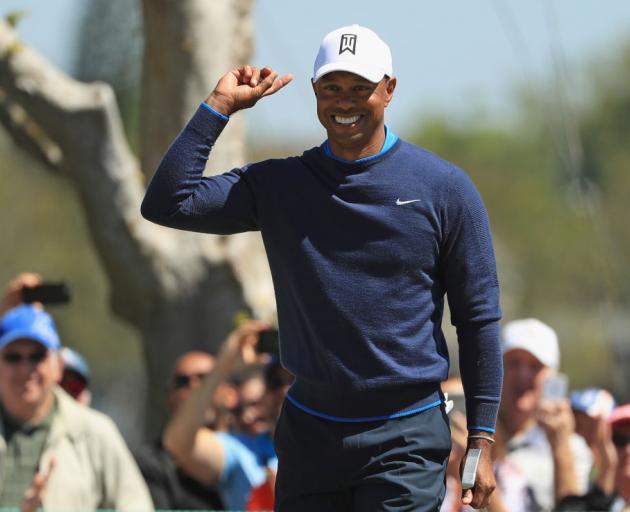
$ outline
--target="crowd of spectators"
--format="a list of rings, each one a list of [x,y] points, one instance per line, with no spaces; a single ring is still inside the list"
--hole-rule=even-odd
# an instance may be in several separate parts
[[[276,458],[273,446],[273,431],[292,377],[280,364],[277,355],[257,351],[260,335],[270,327],[258,321],[246,321],[229,334],[216,356],[200,351],[183,353],[173,366],[164,402],[169,416],[160,436],[131,454],[112,419],[91,408],[90,367],[82,355],[61,343],[53,318],[38,304],[23,304],[21,290],[42,281],[37,274],[22,274],[8,284],[0,303],[0,507],[18,508],[22,511],[47,510],[82,511],[110,509],[134,511],[167,510],[272,510]],[[567,393],[567,380],[560,371],[560,352],[556,331],[536,318],[506,322],[501,335],[504,365],[503,394],[492,453],[498,486],[488,506],[488,512],[588,511],[630,511],[630,404],[616,405],[611,393],[601,388],[589,388]],[[454,376],[442,384],[450,419],[453,446],[447,472],[447,494],[441,510],[447,512],[473,510],[462,504],[459,471],[466,444],[465,398],[460,378]]]
[[[503,328],[501,338],[504,366],[504,382],[493,455],[497,487],[488,506],[488,512],[596,511],[630,511],[630,404],[616,406],[613,397],[607,390],[596,388],[577,390],[567,396],[567,377],[560,372],[560,353],[557,335],[553,329],[539,320],[530,318],[507,322]],[[471,510],[461,504],[457,476],[466,441],[466,425],[462,383],[457,377],[452,377],[442,385],[453,409],[450,413],[453,448],[447,474],[447,495],[441,512],[457,512]]]
[[[61,341],[52,317],[38,305],[22,303],[21,289],[26,285],[38,284],[39,276],[28,274],[20,276],[9,285],[0,305],[0,429],[0,508],[20,508],[22,512],[35,511],[41,506],[46,510],[85,512],[101,508],[128,511],[153,510],[149,492],[131,453],[114,423],[109,417],[78,402],[58,385],[63,379],[63,361],[60,353]]]

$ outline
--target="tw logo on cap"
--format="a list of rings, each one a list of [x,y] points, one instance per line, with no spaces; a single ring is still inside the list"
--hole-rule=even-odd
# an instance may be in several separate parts
[[[339,55],[346,51],[348,51],[354,55],[356,51],[357,34],[342,34],[341,37],[340,42]]]

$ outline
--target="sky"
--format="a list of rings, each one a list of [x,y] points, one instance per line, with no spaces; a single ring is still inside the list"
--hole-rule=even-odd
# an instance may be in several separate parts
[[[516,84],[537,84],[552,77],[552,49],[563,56],[570,70],[582,69],[595,58],[608,55],[624,41],[630,41],[630,0],[451,0],[391,0],[387,2],[368,2],[364,0],[320,0],[316,2],[292,0],[257,0],[255,4],[256,52],[253,61],[254,65],[270,65],[283,74],[289,72],[295,75],[294,81],[279,93],[262,101],[247,115],[250,134],[255,136],[263,125],[266,137],[321,139],[324,133],[316,118],[315,105],[310,83],[313,62],[321,39],[327,32],[344,25],[358,23],[374,29],[391,47],[398,84],[394,99],[385,119],[394,130],[404,135],[433,113],[443,112],[450,116],[469,115],[483,108],[500,118],[507,118],[513,113]],[[71,65],[76,23],[80,17],[85,0],[1,0],[0,15],[15,9],[27,9],[31,13],[17,28],[26,41],[65,70]]]

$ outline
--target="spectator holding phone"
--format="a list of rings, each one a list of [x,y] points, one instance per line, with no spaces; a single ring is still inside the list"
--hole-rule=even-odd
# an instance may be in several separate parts
[[[173,415],[166,428],[163,437],[163,444],[181,468],[192,477],[205,484],[216,486],[227,510],[268,510],[273,508],[273,491],[277,461],[273,447],[271,433],[275,420],[271,406],[275,401],[266,386],[263,369],[259,364],[261,357],[255,350],[261,332],[268,328],[264,323],[249,320],[230,334],[224,343],[213,370],[189,396]],[[238,391],[238,405],[236,410],[234,427],[231,432],[217,432],[205,427],[205,411],[213,403],[216,390],[228,378]]]
[[[617,468],[617,451],[613,442],[609,418],[614,407],[614,401],[610,393],[605,390],[596,388],[575,391],[571,395],[571,406],[575,423],[576,432],[584,438],[591,449],[594,457],[593,470],[593,483],[586,494],[569,494],[557,504],[556,511],[597,511],[622,510],[614,503],[619,501],[615,493],[615,480]]]
[[[78,404],[57,385],[62,375],[62,362],[59,354],[60,339],[51,316],[36,305],[19,304],[21,287],[26,283],[34,282],[32,274],[24,274],[11,282],[0,303],[4,307],[10,307],[0,319],[0,508],[21,507],[23,511],[34,510],[41,506],[47,510],[86,511],[108,508],[124,511],[151,511],[153,507],[145,484],[118,430],[107,416]]]
[[[613,443],[609,418],[616,405],[613,397],[607,390],[599,388],[590,388],[575,391],[570,395],[572,409],[575,421],[575,431],[584,438],[593,454],[593,468],[594,486],[605,495],[609,495],[613,492],[617,458],[615,447]]]
[[[557,375],[560,356],[557,335],[553,329],[539,320],[530,318],[508,322],[503,329],[501,342],[504,361],[504,379],[503,392],[499,413],[499,426],[505,438],[506,459],[523,474],[532,493],[532,500],[528,511],[551,510],[557,499],[574,492],[584,493],[587,488],[591,462],[591,454],[583,439],[573,432],[573,421],[568,401],[561,396],[566,392],[566,380]],[[505,493],[511,482],[498,478],[499,487]]]
[[[9,310],[24,303],[23,294],[24,289],[36,287],[42,283],[42,278],[38,273],[26,272],[18,275],[8,283],[0,300],[0,316],[7,312]]]

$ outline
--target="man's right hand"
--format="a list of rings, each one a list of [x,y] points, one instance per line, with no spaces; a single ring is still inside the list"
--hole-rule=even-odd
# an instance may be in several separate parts
[[[23,303],[23,297],[22,292],[24,287],[33,287],[42,283],[42,277],[36,273],[25,272],[20,274],[8,283],[0,300],[0,316],[10,309],[15,307]]]
[[[278,73],[269,67],[259,68],[245,65],[233,69],[221,78],[212,92],[206,100],[207,104],[215,110],[227,116],[231,115],[240,110],[252,107],[263,97],[273,94],[291,82],[293,78],[290,73],[278,79]]]
[[[56,462],[55,458],[53,456],[50,460],[47,470],[43,471],[37,471],[32,479],[31,486],[25,491],[23,501],[20,507],[20,512],[34,512],[41,508],[44,493],[49,479],[54,469]]]
[[[259,340],[260,333],[270,327],[267,323],[257,320],[248,320],[231,332],[223,344],[220,353],[217,363],[222,362],[226,362],[231,372],[238,367],[256,364],[261,362],[261,354],[256,353],[256,346]]]

